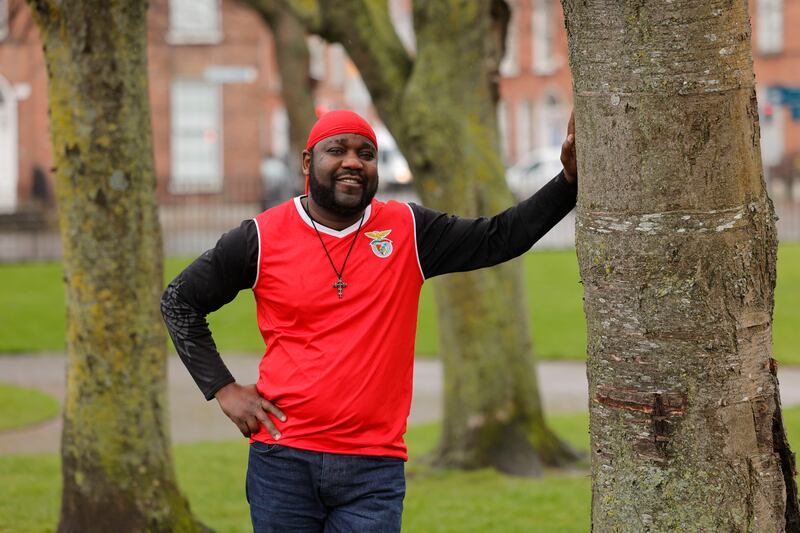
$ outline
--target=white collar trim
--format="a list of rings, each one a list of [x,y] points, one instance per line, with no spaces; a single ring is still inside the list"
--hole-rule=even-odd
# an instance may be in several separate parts
[[[358,230],[360,226],[366,225],[371,215],[371,203],[366,208],[364,214],[363,222],[359,220],[350,226],[341,230],[332,229],[317,222],[313,224],[308,214],[302,205],[301,200],[302,196],[294,197],[294,203],[297,211],[302,220],[310,227],[316,227],[320,233],[322,233],[339,238],[341,238],[351,234]]]

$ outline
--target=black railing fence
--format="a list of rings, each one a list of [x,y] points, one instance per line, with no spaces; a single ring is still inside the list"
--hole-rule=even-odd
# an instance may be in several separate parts
[[[254,201],[222,201],[212,196],[198,197],[188,197],[170,196],[170,201],[159,207],[165,255],[174,256],[194,257],[213,246],[222,234],[259,213],[266,205],[259,194],[253,194]],[[20,210],[12,214],[0,214],[0,263],[44,261],[58,260],[61,256],[61,243],[54,208],[41,204]],[[800,242],[800,184],[791,189],[779,184],[779,189],[771,191],[778,218],[777,224],[779,239],[785,242]],[[574,247],[574,210],[536,245],[534,249],[553,249]],[[411,188],[378,191],[378,198],[383,200],[420,201]],[[247,197],[249,195],[229,195],[235,198]],[[272,198],[272,202],[280,199]]]

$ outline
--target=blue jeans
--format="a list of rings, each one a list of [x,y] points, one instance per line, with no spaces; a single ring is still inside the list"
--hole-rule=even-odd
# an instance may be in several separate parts
[[[246,486],[246,492],[255,533],[276,532],[284,533],[307,532],[389,532],[396,533],[400,531],[403,501],[405,493],[404,460],[396,458],[323,453],[255,442],[250,447]]]

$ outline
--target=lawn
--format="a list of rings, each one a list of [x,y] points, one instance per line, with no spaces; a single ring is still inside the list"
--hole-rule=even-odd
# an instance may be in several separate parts
[[[458,531],[505,532],[541,531],[586,532],[589,526],[590,484],[587,472],[553,473],[539,479],[510,478],[485,469],[470,472],[434,471],[420,462],[419,458],[432,449],[438,438],[439,426],[433,424],[411,427],[406,438],[412,459],[407,466],[408,482],[403,532],[454,532]],[[242,440],[217,443],[200,443],[176,446],[174,455],[179,482],[199,519],[220,533],[252,531],[244,491],[244,479],[247,451],[246,442]],[[0,532],[34,532],[53,531],[57,519],[60,494],[60,474],[59,457],[55,454],[0,457],[0,474],[3,496],[0,500]],[[553,426],[576,447],[588,449],[587,415],[562,415],[552,419]]]
[[[534,347],[540,359],[583,359],[585,355],[585,333],[582,305],[582,293],[574,250],[532,252],[525,255],[523,261]],[[64,307],[60,263],[0,265],[0,352],[61,351],[64,347]],[[800,244],[782,244],[779,249],[774,321],[774,354],[781,363],[800,364],[800,309]],[[219,347],[224,352],[262,352],[263,344],[256,327],[253,298],[251,291],[243,291],[236,300],[210,316],[209,320]],[[435,356],[438,352],[437,321],[433,292],[434,279],[424,285],[420,305],[417,353],[422,356]],[[172,279],[189,260],[172,258],[166,262],[166,280]]]
[[[539,480],[506,477],[489,470],[467,472],[431,470],[418,459],[432,449],[438,438],[439,426],[432,424],[411,427],[407,435],[411,459],[407,466],[408,483],[403,526],[404,532],[451,532],[472,531],[505,533],[510,532],[584,532],[589,530],[590,480],[586,471],[552,472]],[[250,532],[249,516],[243,488],[247,449],[244,440],[217,443],[200,443],[176,446],[174,454],[179,482],[188,497],[193,510],[205,523],[220,532]],[[60,494],[60,472],[57,454],[38,455],[0,457],[0,478],[3,495],[0,499],[0,532],[40,532],[53,530],[57,519]],[[588,447],[587,414],[553,416],[549,422],[559,434],[574,446],[585,451]],[[800,444],[800,406],[784,410],[784,418],[793,450]]]
[[[0,383],[0,424],[0,431],[34,424],[52,418],[60,413],[60,404],[56,399],[37,390]]]

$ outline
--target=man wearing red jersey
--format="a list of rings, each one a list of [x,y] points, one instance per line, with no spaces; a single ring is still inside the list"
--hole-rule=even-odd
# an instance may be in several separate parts
[[[421,284],[431,276],[492,266],[522,254],[574,207],[577,187],[572,120],[562,151],[563,171],[532,197],[491,218],[465,219],[440,213],[414,204],[377,201],[377,141],[370,125],[352,111],[332,111],[322,116],[312,129],[302,161],[311,192],[268,210],[224,235],[214,248],[201,256],[170,283],[162,299],[162,312],[178,353],[207,399],[216,398],[223,411],[251,441],[246,489],[255,531],[399,531],[405,490],[404,466],[408,454],[403,440],[410,404],[417,308]],[[258,324],[266,345],[256,385],[243,386],[235,382],[218,353],[204,317],[248,287],[254,291]]]

